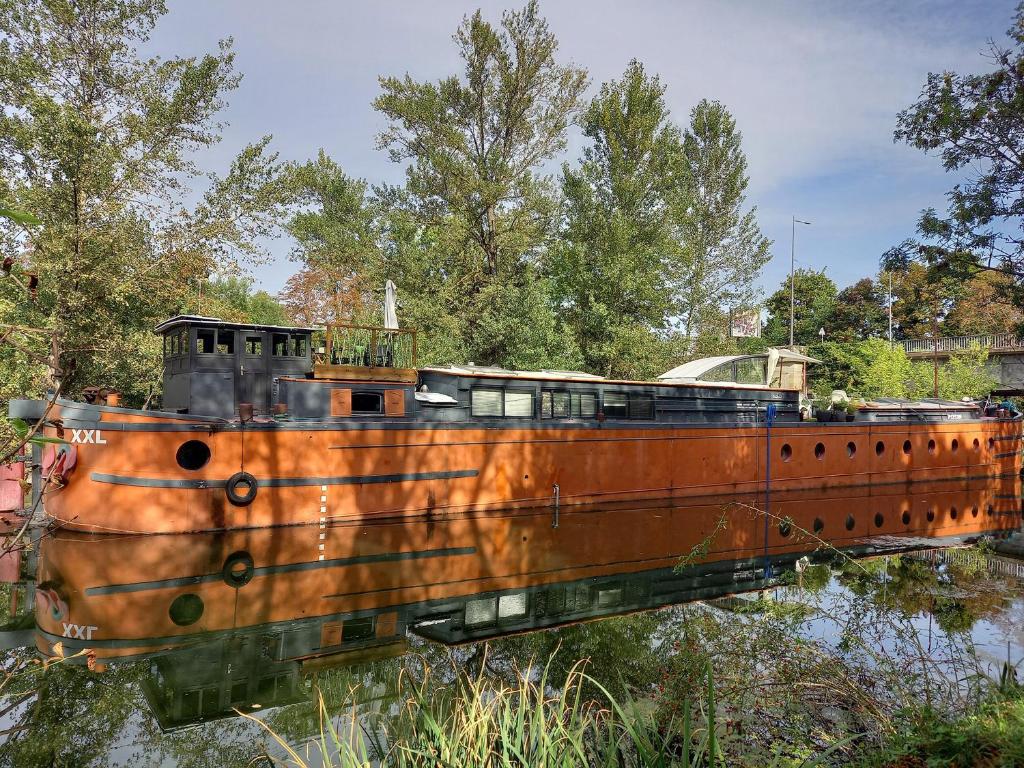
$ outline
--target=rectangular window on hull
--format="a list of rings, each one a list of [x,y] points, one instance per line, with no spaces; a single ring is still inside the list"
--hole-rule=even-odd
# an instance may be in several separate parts
[[[572,398],[572,412],[574,417],[585,418],[592,418],[596,416],[597,408],[597,396],[593,393],[573,393]]]
[[[565,391],[546,390],[541,393],[541,418],[545,419],[560,418],[569,418],[571,414],[571,400],[570,393]]]
[[[654,419],[654,399],[652,395],[645,393],[604,392],[604,412],[606,417],[610,419]]]
[[[604,411],[606,418],[613,419],[624,419],[628,418],[628,397],[625,393],[613,392],[606,392],[604,395]]]
[[[506,417],[529,418],[534,416],[534,392],[519,390],[507,390],[476,388],[471,391],[471,412],[472,416],[489,417]]]

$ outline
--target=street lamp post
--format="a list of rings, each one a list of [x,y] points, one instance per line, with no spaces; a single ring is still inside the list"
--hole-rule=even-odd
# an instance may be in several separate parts
[[[791,265],[790,284],[791,292],[789,334],[789,345],[791,348],[794,344],[794,326],[795,304],[795,228],[796,222],[810,226],[811,222],[796,219],[793,215],[792,220],[791,251]]]

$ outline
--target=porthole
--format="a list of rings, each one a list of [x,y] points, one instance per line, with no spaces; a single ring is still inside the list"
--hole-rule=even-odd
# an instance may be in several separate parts
[[[855,456],[857,449],[856,443],[851,441],[847,443],[847,447],[846,448],[847,452],[847,456],[852,459]]]
[[[930,455],[935,455],[937,451],[937,447],[935,439],[930,439],[928,443],[928,451]]]
[[[816,535],[822,532],[824,528],[824,522],[819,518],[815,518],[813,525],[813,530]]]
[[[907,455],[910,455],[912,451],[912,445],[910,440],[905,440],[902,447],[903,453]]]
[[[176,456],[176,461],[178,465],[184,469],[192,471],[198,470],[205,466],[209,461],[211,457],[211,452],[208,446],[204,442],[197,440],[189,440],[184,443],[177,449]]]
[[[202,600],[197,594],[187,593],[178,596],[171,604],[168,611],[169,616],[174,623],[179,626],[186,626],[196,623],[204,613],[204,605]]]
[[[973,448],[976,452],[980,450],[980,443],[979,441],[976,437],[973,441]]]
[[[950,515],[951,519],[956,520],[958,516],[958,511],[956,507],[951,507],[950,510]]]
[[[819,460],[823,460],[825,453],[825,448],[824,444],[820,442],[816,444],[814,451],[815,457]]]
[[[959,447],[959,442],[956,438],[951,441],[951,451],[955,453],[956,452],[958,451]]]
[[[909,525],[911,521],[911,516],[909,511],[904,511],[901,518],[904,525]]]
[[[979,512],[978,508],[977,506],[973,506],[971,512],[972,517],[977,517]]]
[[[935,512],[934,508],[929,508],[926,517],[929,522],[933,522],[935,519]]]
[[[884,516],[880,512],[875,514],[874,519],[874,523],[876,527],[880,528],[884,523]]]
[[[994,508],[991,504],[987,506],[987,510],[986,511],[988,516],[993,516],[994,514]]]
[[[877,456],[882,456],[885,451],[885,445],[883,441],[878,441],[875,447],[875,451]]]
[[[846,518],[845,526],[848,531],[852,531],[855,526],[855,520],[852,514]]]
[[[790,461],[792,457],[792,447],[788,444],[784,444],[781,448],[781,457],[784,462]]]
[[[786,520],[782,520],[779,525],[779,532],[782,537],[788,537],[792,530],[790,521]]]

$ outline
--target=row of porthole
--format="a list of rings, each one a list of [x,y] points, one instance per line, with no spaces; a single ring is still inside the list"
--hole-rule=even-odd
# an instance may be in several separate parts
[[[778,524],[780,536],[788,537],[792,531],[792,525],[788,520],[784,520]],[[815,518],[812,528],[815,534],[821,533],[825,526],[821,518]],[[851,531],[856,527],[855,517],[851,514],[846,517],[845,526],[847,531]],[[875,514],[874,523],[876,527],[881,528],[884,524],[884,515],[880,512]],[[936,515],[936,507],[928,508],[926,515],[928,522],[934,522]],[[911,521],[911,515],[909,511],[903,511],[901,518],[904,525],[909,525]],[[955,506],[950,508],[950,518],[956,520],[960,513]],[[985,511],[988,516],[995,515],[994,506],[989,505]],[[980,509],[974,505],[971,510],[971,517],[977,517]]]
[[[782,445],[780,452],[783,461],[787,462],[792,459],[793,451],[791,445],[787,443]],[[814,455],[819,460],[823,460],[826,452],[825,444],[818,442],[814,449]],[[846,446],[847,457],[853,459],[857,452],[857,444],[851,440]],[[884,441],[879,440],[875,446],[875,452],[877,456],[881,456],[885,453],[886,447]],[[937,445],[935,439],[930,439],[928,445],[928,453],[934,456],[937,452]],[[912,454],[912,445],[910,440],[905,440],[902,447],[904,455]],[[952,452],[956,453],[959,449],[959,442],[956,438],[951,441]],[[981,443],[976,437],[973,441],[973,451],[980,451]],[[988,445],[990,450],[994,448],[995,442],[994,438],[989,438]]]

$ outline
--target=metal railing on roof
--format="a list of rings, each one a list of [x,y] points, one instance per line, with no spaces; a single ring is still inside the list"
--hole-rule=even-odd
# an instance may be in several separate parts
[[[999,334],[984,334],[947,337],[903,340],[901,343],[906,353],[949,352],[966,351],[976,347],[992,350],[1024,348],[1024,340],[1012,333],[1001,333]]]

